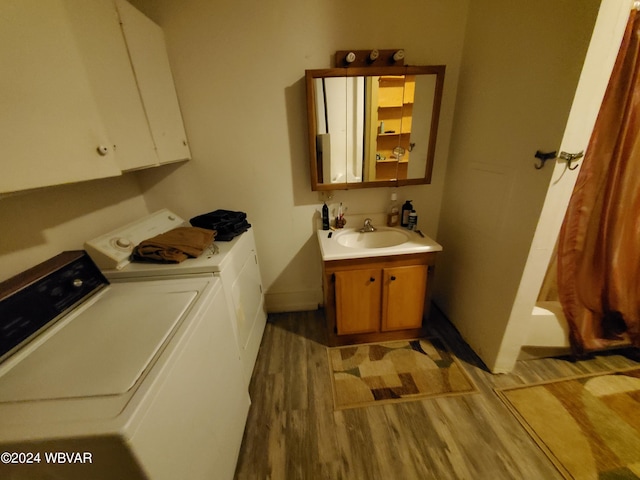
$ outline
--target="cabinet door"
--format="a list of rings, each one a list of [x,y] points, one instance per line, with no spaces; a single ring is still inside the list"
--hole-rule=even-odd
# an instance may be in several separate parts
[[[176,92],[171,72],[162,29],[136,9],[125,0],[117,0],[116,3],[134,72],[160,163],[167,163],[191,158]]]
[[[379,331],[381,298],[381,287],[380,283],[381,269],[363,269],[361,270],[340,271],[335,273],[336,321],[338,335],[374,332]]]
[[[75,35],[79,39],[78,46],[82,54],[86,68],[86,73],[93,88],[93,94],[114,149],[118,166],[124,171],[157,165],[159,162],[141,98],[139,93],[116,8],[111,0],[65,0],[73,25]]]
[[[18,0],[3,0],[0,4],[0,63],[4,72],[0,76],[0,152],[3,169],[0,178],[0,192],[10,192],[46,186],[119,175],[121,171],[115,160],[112,145],[95,100],[69,12],[69,5],[64,0],[31,1]],[[103,155],[98,152],[98,147],[104,147]]]
[[[421,327],[423,314],[427,282],[428,267],[424,265],[387,268],[383,269],[382,331],[398,330]]]

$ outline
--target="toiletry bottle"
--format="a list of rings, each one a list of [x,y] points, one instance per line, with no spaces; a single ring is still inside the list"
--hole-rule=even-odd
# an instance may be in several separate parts
[[[417,227],[417,214],[415,210],[412,210],[409,215],[408,220],[408,229],[411,230],[415,230]]]
[[[338,228],[343,228],[346,223],[346,220],[344,219],[344,215],[342,202],[341,201],[339,207],[338,211],[338,215],[336,218],[335,223],[335,227]]]
[[[391,195],[391,200],[387,212],[387,226],[394,227],[398,225],[400,216],[399,207],[397,201],[397,195],[394,191]]]
[[[402,207],[401,224],[402,227],[408,227],[409,217],[409,215],[413,209],[413,205],[411,204],[411,200],[407,200],[403,205]]]
[[[329,218],[329,211],[328,206],[324,202],[322,209],[322,220],[323,230],[328,230],[330,229]]]

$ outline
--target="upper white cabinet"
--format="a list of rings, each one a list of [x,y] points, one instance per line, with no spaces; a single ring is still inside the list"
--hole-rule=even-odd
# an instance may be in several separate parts
[[[166,117],[172,115],[173,122],[158,138],[180,137],[181,150],[168,148],[160,141],[156,144],[155,132],[159,107],[147,107],[145,88],[156,89],[152,82],[142,83],[137,80],[120,24],[118,13],[112,0],[3,0],[0,4],[0,63],[4,71],[0,78],[0,193],[10,192],[119,175],[124,171],[190,158],[170,71],[156,72],[156,80],[163,85],[164,98],[171,106],[162,117],[167,125]],[[156,39],[151,49],[156,57],[162,48],[167,63],[162,36],[160,45]]]
[[[119,12],[123,30],[138,86],[156,148],[159,162],[164,163],[190,158],[190,154],[165,45],[164,34],[161,28],[137,10],[125,0],[115,0]]]
[[[0,62],[3,72],[0,76],[0,158],[2,169],[0,176],[0,192],[8,192],[50,185],[118,175],[120,171],[113,150],[113,146],[100,113],[86,69],[84,60],[66,3],[61,0],[3,0],[0,4]]]

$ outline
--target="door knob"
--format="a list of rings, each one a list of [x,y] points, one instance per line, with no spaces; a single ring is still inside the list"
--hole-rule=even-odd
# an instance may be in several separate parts
[[[106,156],[108,153],[109,152],[108,147],[104,146],[105,145],[100,145],[97,147],[97,151],[100,156]]]

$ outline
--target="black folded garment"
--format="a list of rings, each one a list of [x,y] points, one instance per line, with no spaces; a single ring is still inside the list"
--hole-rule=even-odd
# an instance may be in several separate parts
[[[216,241],[229,241],[248,230],[251,226],[246,219],[246,213],[220,209],[191,218],[189,223],[193,226],[217,231],[215,238]]]

